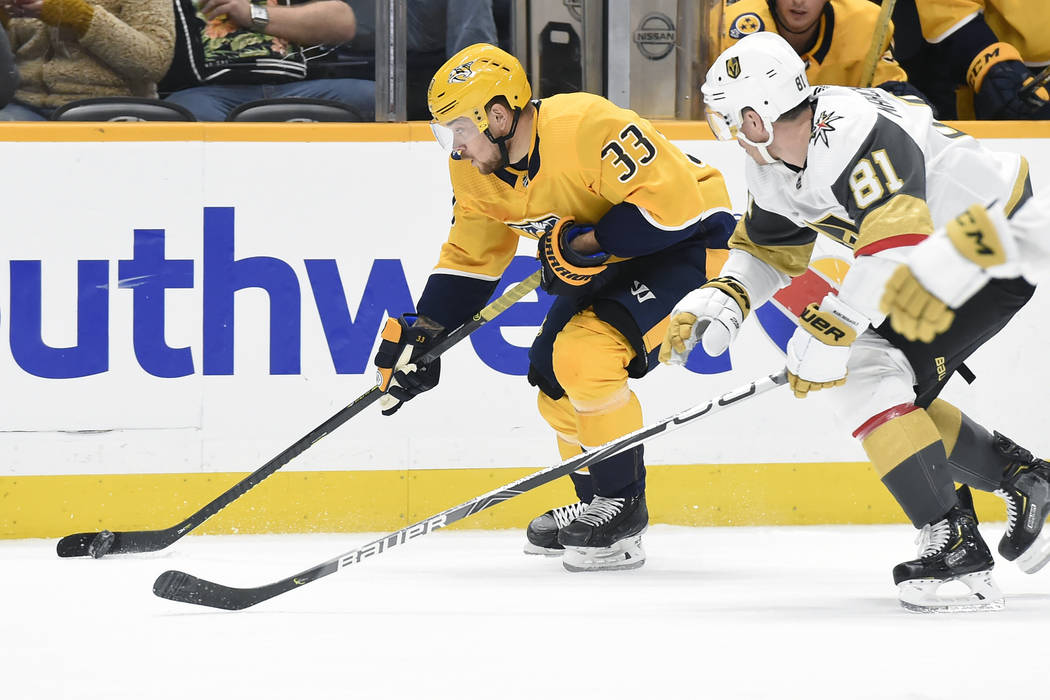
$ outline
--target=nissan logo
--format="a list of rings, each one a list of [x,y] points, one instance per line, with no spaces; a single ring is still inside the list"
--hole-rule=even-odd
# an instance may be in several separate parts
[[[647,15],[643,18],[634,34],[634,42],[640,52],[647,58],[654,61],[662,59],[669,55],[675,47],[676,35],[675,24],[670,18],[663,14],[654,12]]]
[[[582,22],[582,0],[563,0],[563,4],[570,14],[573,19],[578,22]]]

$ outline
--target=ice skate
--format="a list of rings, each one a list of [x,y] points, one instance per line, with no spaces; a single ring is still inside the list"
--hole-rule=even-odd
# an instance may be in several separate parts
[[[644,493],[630,498],[611,498],[596,496],[581,514],[559,531],[558,541],[564,548],[563,565],[568,571],[575,572],[634,569],[642,566],[646,558],[641,543],[641,536],[647,528],[648,515]]]
[[[1004,608],[1005,600],[990,574],[994,564],[990,550],[980,535],[969,489],[965,485],[958,490],[959,503],[949,511],[942,520],[924,526],[919,535],[919,558],[899,564],[893,570],[894,581],[898,586],[900,603],[907,611],[922,613],[998,610]],[[943,585],[957,581],[969,587],[968,595],[942,596],[939,591]]]
[[[533,519],[529,524],[526,531],[527,541],[524,548],[524,553],[532,555],[561,556],[564,552],[564,548],[558,541],[558,532],[584,511],[587,504],[580,501],[574,503],[549,510]]]
[[[1037,572],[1050,561],[1050,537],[1043,530],[1043,526],[1050,512],[1050,463],[1033,457],[1032,453],[995,431],[995,448],[1012,460],[1000,488],[994,492],[1006,502],[1008,520],[1005,532],[998,546],[998,551],[1005,559],[1016,562],[1020,569],[1029,574]]]

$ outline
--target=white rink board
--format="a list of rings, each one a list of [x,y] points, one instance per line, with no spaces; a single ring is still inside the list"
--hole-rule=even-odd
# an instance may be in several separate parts
[[[19,164],[0,173],[0,186],[11,203],[2,239],[9,264],[0,267],[0,364],[6,397],[0,409],[0,476],[252,471],[370,387],[373,372],[336,372],[308,266],[329,275],[336,269],[354,321],[375,259],[402,268],[413,300],[420,294],[448,229],[451,195],[444,156],[434,143],[252,143],[208,142],[0,143],[4,161]],[[535,410],[535,391],[523,378],[494,371],[466,341],[445,356],[441,386],[388,419],[371,409],[313,447],[286,469],[334,469],[543,466],[558,460],[551,433]],[[828,413],[820,395],[799,403],[783,390],[663,439],[647,448],[650,464],[863,461],[863,453]],[[1022,401],[1021,387],[1047,386],[1050,374],[1035,350],[1048,345],[1046,291],[1042,290],[1010,327],[968,362],[980,377],[973,388],[954,378],[945,393],[966,411],[1021,442],[1043,450],[1041,416]],[[648,420],[662,417],[781,367],[781,355],[755,322],[749,322],[731,353],[734,370],[716,376],[662,368],[635,384]],[[271,353],[287,364],[295,354],[295,342],[270,340],[271,301],[260,288],[232,292],[231,269],[250,280],[270,278],[298,291],[300,319],[281,317],[298,337],[299,367],[271,374]],[[734,145],[694,140],[681,146],[724,170],[737,210],[745,204],[741,151]],[[1050,140],[988,139],[990,148],[1025,152],[1036,188],[1050,186]],[[78,268],[105,273],[81,295],[109,314],[87,313],[82,327],[77,320]],[[209,241],[234,239],[232,251],[205,241],[204,208],[233,208],[235,225],[208,224]],[[77,346],[79,334],[97,344],[80,365],[56,348]],[[222,345],[222,313],[233,298],[233,354]],[[503,330],[506,342],[527,347],[536,329],[523,327]],[[169,285],[162,295],[134,291],[157,274]],[[146,371],[167,361],[185,374],[163,378]],[[95,373],[64,378],[40,376],[41,368]],[[164,258],[159,262],[159,233],[146,234],[136,254],[136,231],[163,230]],[[377,332],[357,344],[373,355]],[[235,265],[251,257],[270,273]],[[156,328],[163,299],[163,339]],[[34,290],[39,290],[39,317],[34,314]],[[525,241],[519,253],[532,256],[532,246]],[[214,265],[206,276],[205,251]]]

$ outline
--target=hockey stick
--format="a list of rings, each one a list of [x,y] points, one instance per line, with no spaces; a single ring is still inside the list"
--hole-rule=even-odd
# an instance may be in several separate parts
[[[62,538],[57,544],[57,552],[59,557],[91,556],[98,558],[108,553],[142,553],[164,549],[194,529],[245,493],[281,468],[321,439],[377,401],[385,393],[374,386],[305,435],[254,472],[184,520],[166,529],[141,531],[111,532],[107,531],[72,534]],[[432,361],[531,292],[539,286],[541,272],[537,271],[507,291],[476,314],[471,320],[452,332],[418,360],[422,362]]]
[[[882,48],[890,29],[891,17],[896,0],[882,0],[879,14],[876,23],[875,30],[872,40],[862,64],[863,70],[861,74],[862,80],[859,87],[871,87],[874,80],[877,63],[883,53]]]
[[[204,580],[187,573],[171,570],[164,572],[156,579],[153,589],[155,595],[170,600],[229,610],[244,609],[356,564],[367,558],[381,554],[393,547],[447,526],[577,470],[591,465],[650,439],[786,383],[786,370],[757,380],[579,455],[408,526],[301,572],[270,584],[252,588],[235,588]]]
[[[1050,83],[1050,66],[1047,66],[1034,77],[1033,81],[1027,84],[1020,90],[1019,94],[1023,100],[1035,100],[1043,102],[1039,97],[1035,95],[1036,91],[1040,88],[1046,88]]]

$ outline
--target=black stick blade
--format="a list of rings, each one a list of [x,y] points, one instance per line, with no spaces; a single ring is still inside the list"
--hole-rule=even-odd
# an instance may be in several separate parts
[[[56,547],[58,556],[63,558],[74,557],[89,556],[88,550],[91,544],[100,533],[94,532],[88,533],[78,533],[69,535],[61,538],[58,542]]]
[[[97,535],[88,548],[88,554],[93,558],[97,559],[106,555],[115,543],[116,537],[115,533],[107,530],[103,530]]]
[[[269,595],[258,595],[256,590],[233,588],[210,582],[180,571],[169,570],[161,574],[154,583],[153,591],[156,596],[169,600],[228,610],[240,610],[251,606],[272,596]]]
[[[107,530],[95,533],[78,533],[61,538],[57,544],[56,549],[58,556],[64,558],[86,556],[98,559],[110,553],[122,553],[130,551],[152,551],[152,548],[140,549],[127,549],[132,544],[125,535],[130,533],[111,532]]]
[[[97,558],[110,554],[143,553],[158,551],[167,547],[182,535],[174,531],[169,530],[113,532],[108,531],[72,534],[61,538],[58,542],[56,548],[59,557],[73,557],[90,556]]]

